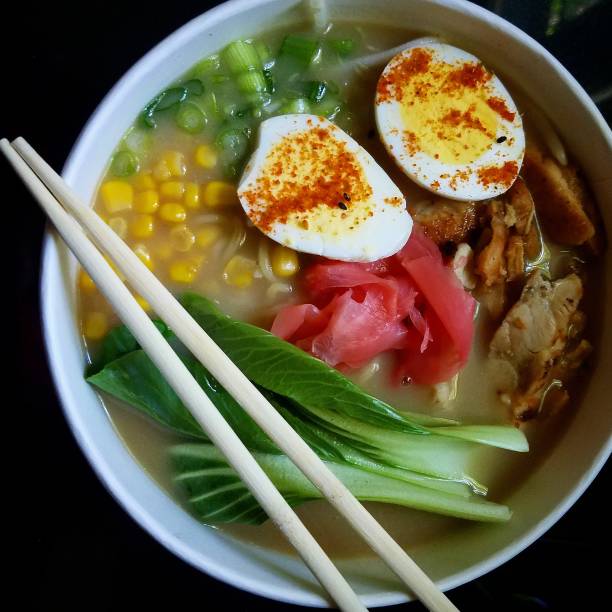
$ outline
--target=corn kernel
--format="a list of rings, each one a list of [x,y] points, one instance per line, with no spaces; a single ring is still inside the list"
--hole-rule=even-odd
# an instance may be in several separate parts
[[[198,208],[200,205],[200,189],[197,183],[190,182],[185,185],[184,200],[185,205],[189,208]]]
[[[149,249],[143,244],[137,244],[133,247],[133,251],[146,266],[151,270],[153,269],[153,263],[151,255]]]
[[[159,216],[165,221],[171,223],[181,223],[185,221],[186,217],[186,213],[185,209],[181,204],[175,203],[166,203],[161,206],[159,210]]]
[[[135,299],[140,306],[145,312],[149,312],[151,310],[151,306],[150,305],[143,297],[139,295],[134,295]]]
[[[183,154],[178,151],[169,150],[164,153],[161,161],[163,161],[168,169],[171,177],[181,177],[185,175],[186,171],[185,159]]]
[[[205,248],[213,244],[220,237],[222,232],[221,228],[217,225],[208,225],[197,231],[196,238],[196,242],[197,246],[201,248]]]
[[[239,288],[246,288],[252,284],[254,277],[254,273],[257,266],[254,260],[238,255],[234,255],[226,265],[223,274],[223,278],[227,284]]]
[[[132,220],[130,224],[130,232],[133,237],[138,238],[146,238],[152,236],[154,229],[154,216],[147,214],[137,214]]]
[[[170,266],[169,273],[171,279],[176,282],[188,284],[193,282],[199,270],[199,261],[193,258],[188,259],[175,260]]]
[[[100,191],[101,197],[107,211],[112,214],[131,209],[133,201],[133,189],[131,185],[124,181],[107,181],[101,186]]]
[[[140,191],[150,190],[155,189],[156,184],[151,174],[152,173],[146,173],[142,174],[139,174],[133,178],[133,184],[136,189]]]
[[[238,203],[237,190],[235,186],[230,183],[222,181],[211,181],[205,185],[203,192],[202,199],[207,206],[213,207],[231,205]]]
[[[155,164],[152,171],[152,175],[156,181],[164,181],[169,180],[172,176],[171,172],[168,166],[164,160],[161,160]]]
[[[122,217],[113,217],[108,220],[108,224],[111,229],[121,238],[125,238],[127,231],[127,221]]]
[[[159,196],[157,191],[153,189],[149,189],[136,194],[134,200],[134,209],[140,213],[154,213],[159,206]]]
[[[84,323],[84,335],[91,340],[100,340],[107,332],[109,327],[108,318],[104,312],[91,312],[87,314]]]
[[[79,272],[79,285],[81,288],[81,290],[87,293],[91,293],[96,290],[96,286],[93,280],[85,270],[81,268]]]
[[[180,200],[183,195],[185,190],[185,186],[183,182],[179,181],[169,181],[162,184],[159,189],[161,195],[167,199],[176,200]]]
[[[276,245],[273,249],[271,257],[271,263],[274,274],[279,277],[290,277],[297,273],[299,269],[299,261],[297,253],[293,250],[281,245]]]
[[[215,167],[217,163],[217,154],[215,150],[212,146],[208,145],[201,145],[196,148],[195,155],[195,159],[197,164],[202,167],[207,169],[211,169]]]
[[[175,250],[182,252],[186,252],[191,249],[195,241],[195,237],[192,231],[184,224],[175,227],[170,231],[169,236],[170,242]]]

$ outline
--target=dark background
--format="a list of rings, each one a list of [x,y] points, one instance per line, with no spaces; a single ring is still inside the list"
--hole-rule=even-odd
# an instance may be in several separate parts
[[[5,381],[15,392],[4,397],[3,428],[4,505],[11,517],[4,522],[7,539],[16,541],[14,553],[3,551],[11,569],[4,580],[16,609],[68,610],[92,606],[146,609],[187,604],[205,609],[283,610],[288,606],[252,596],[210,579],[171,555],[129,518],[97,480],[67,428],[48,371],[39,322],[39,255],[45,219],[4,162],[0,160],[0,222],[3,226],[4,264],[9,266],[11,282],[4,300],[15,308],[5,319]],[[56,169],[60,169],[82,127],[106,92],[135,61],[171,32],[215,3],[183,1],[170,3],[122,2],[51,3],[47,6],[24,2],[12,5],[10,19],[4,12],[0,54],[4,71],[0,101],[0,137],[25,136]],[[530,548],[494,572],[449,594],[462,610],[567,610],[579,605],[586,609],[600,609],[608,598],[610,528],[606,492],[611,484],[609,466],[563,519]],[[612,26],[612,1],[498,0],[478,3],[503,15],[547,46],[591,93],[609,122],[612,117],[612,76],[609,39]],[[418,603],[390,609],[423,610]],[[14,346],[17,354],[16,386],[13,380]]]

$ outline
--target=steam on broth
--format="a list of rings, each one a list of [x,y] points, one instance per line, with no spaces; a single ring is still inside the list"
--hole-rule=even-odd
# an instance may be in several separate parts
[[[570,397],[574,405],[580,394],[571,381],[585,357],[591,348],[583,337],[585,318],[578,306],[583,289],[566,316],[567,346],[548,350],[546,364],[517,363],[500,349],[493,361],[491,343],[501,329],[517,304],[530,311],[529,281],[552,294],[565,288],[547,282],[575,273],[577,280],[585,277],[584,261],[600,249],[593,236],[569,246],[549,238],[554,222],[539,213],[551,187],[545,181],[556,173],[573,189],[584,189],[578,175],[554,164],[529,114],[524,117],[527,148],[531,148],[526,188],[521,179],[505,199],[462,203],[442,199],[417,185],[402,172],[377,135],[373,102],[383,66],[355,61],[361,56],[383,52],[418,36],[414,32],[382,26],[333,23],[321,35],[297,25],[294,33],[271,31],[203,59],[175,84],[150,102],[119,145],[100,184],[94,208],[175,295],[191,292],[210,299],[223,313],[268,330],[278,328],[279,314],[313,301],[312,279],[323,259],[274,242],[246,216],[238,200],[237,188],[244,165],[253,149],[260,123],[270,117],[305,113],[328,118],[364,148],[401,191],[415,224],[414,239],[439,247],[445,268],[455,266],[464,285],[479,301],[468,362],[447,380],[432,384],[415,384],[412,375],[397,379],[397,354],[385,349],[364,363],[339,363],[343,373],[366,392],[398,410],[454,420],[470,425],[520,425],[531,443],[528,455],[500,450],[498,441],[471,449],[466,470],[474,482],[428,482],[421,486],[446,487],[455,494],[481,496],[480,483],[488,484],[488,497],[499,502],[526,477],[554,442],[565,422],[563,416],[528,423],[529,418],[563,410]],[[101,397],[112,421],[135,458],[162,487],[192,510],[184,488],[177,487],[176,465],[169,463],[168,450],[195,439],[170,430],[106,393]],[[120,323],[83,270],[78,279],[81,323],[95,384],[111,359],[96,367],[110,346],[119,360],[138,348],[114,330]],[[373,513],[404,547],[417,546],[447,530],[461,528],[466,522],[412,508],[367,502]],[[332,546],[338,556],[366,553],[324,503],[316,500],[299,507],[301,517],[323,546]],[[222,526],[243,539],[277,547],[285,547],[270,524]],[[535,213],[520,227],[520,188],[538,191]],[[527,367],[554,367],[555,379],[517,380]],[[284,338],[316,354],[312,341],[287,334]],[[513,275],[511,246],[521,251],[520,269]],[[215,312],[204,307],[203,321],[217,321]],[[592,295],[592,276],[598,268],[590,266],[586,293]],[[388,269],[367,283],[388,282]],[[193,460],[190,449],[182,451],[181,461]],[[504,447],[519,450],[518,437]],[[435,428],[442,423],[429,420],[423,426]],[[381,495],[361,495],[365,499],[382,499]],[[488,255],[497,249],[497,264]],[[451,441],[463,454],[462,442]],[[507,261],[499,271],[499,257]],[[138,296],[145,311],[151,308]],[[319,300],[317,310],[328,307]]]

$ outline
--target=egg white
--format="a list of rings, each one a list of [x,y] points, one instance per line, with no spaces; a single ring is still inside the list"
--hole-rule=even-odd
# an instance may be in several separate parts
[[[308,229],[293,223],[274,222],[270,228],[259,228],[274,241],[298,251],[344,261],[370,262],[392,255],[401,249],[409,238],[412,227],[412,219],[406,208],[406,203],[403,194],[368,152],[346,133],[323,117],[305,114],[291,114],[274,117],[261,123],[259,130],[257,146],[246,166],[238,187],[238,196],[247,215],[257,226],[257,210],[269,205],[264,194],[251,206],[247,194],[257,191],[259,178],[265,175],[269,154],[286,137],[322,128],[328,129],[336,140],[345,143],[346,151],[352,153],[362,168],[364,180],[371,186],[371,196],[362,202],[352,200],[348,203],[349,213],[368,209],[372,214],[351,227],[350,222],[343,218],[343,209],[322,205],[306,217],[312,219]],[[284,173],[277,178],[282,182],[291,180]]]
[[[422,187],[436,194],[460,201],[482,200],[498,196],[509,188],[511,184],[504,185],[497,182],[482,184],[478,179],[478,169],[503,166],[505,162],[516,162],[518,170],[522,163],[525,146],[525,139],[521,116],[509,93],[496,75],[493,75],[487,85],[491,95],[502,99],[510,112],[515,114],[512,122],[500,116],[496,134],[489,148],[477,159],[471,163],[449,164],[435,158],[421,150],[410,152],[405,145],[403,131],[402,104],[395,100],[376,101],[375,116],[379,135],[389,154],[409,177]],[[388,63],[384,70],[383,75],[416,48],[422,48],[432,52],[434,61],[443,61],[449,64],[461,64],[465,62],[481,62],[478,58],[456,47],[444,43],[431,37],[416,39],[410,43]],[[453,177],[462,172],[468,174],[467,178],[453,181]],[[501,143],[496,139],[503,139]]]

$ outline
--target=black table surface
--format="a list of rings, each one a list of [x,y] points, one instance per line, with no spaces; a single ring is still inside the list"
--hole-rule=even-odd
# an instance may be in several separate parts
[[[4,529],[16,545],[5,582],[17,609],[66,610],[95,606],[110,609],[196,606],[206,609],[282,610],[291,607],[247,594],[204,575],[173,556],[145,532],[115,502],[94,475],[65,423],[49,373],[41,335],[38,296],[40,246],[44,227],[44,217],[4,162],[0,162],[0,219],[12,286],[7,300],[14,308],[5,321],[10,347],[5,356],[8,365],[15,363],[11,346],[17,346],[16,386],[9,366],[7,382],[14,393],[4,397],[3,451],[6,480],[4,499],[10,515]],[[0,100],[0,137],[25,136],[54,167],[59,170],[84,124],[106,92],[133,63],[168,34],[215,3],[186,1],[172,3],[91,1],[86,3],[15,3],[3,20],[0,55],[5,72]],[[573,508],[532,546],[490,574],[450,592],[450,597],[462,610],[567,610],[579,605],[590,611],[606,607],[610,533],[606,491],[610,485],[610,468],[605,468]],[[609,123],[612,116],[612,74],[609,50],[609,31],[612,25],[612,2],[584,0],[492,0],[478,3],[504,16],[543,43],[570,70],[598,103]],[[423,610],[418,602],[390,609]]]

